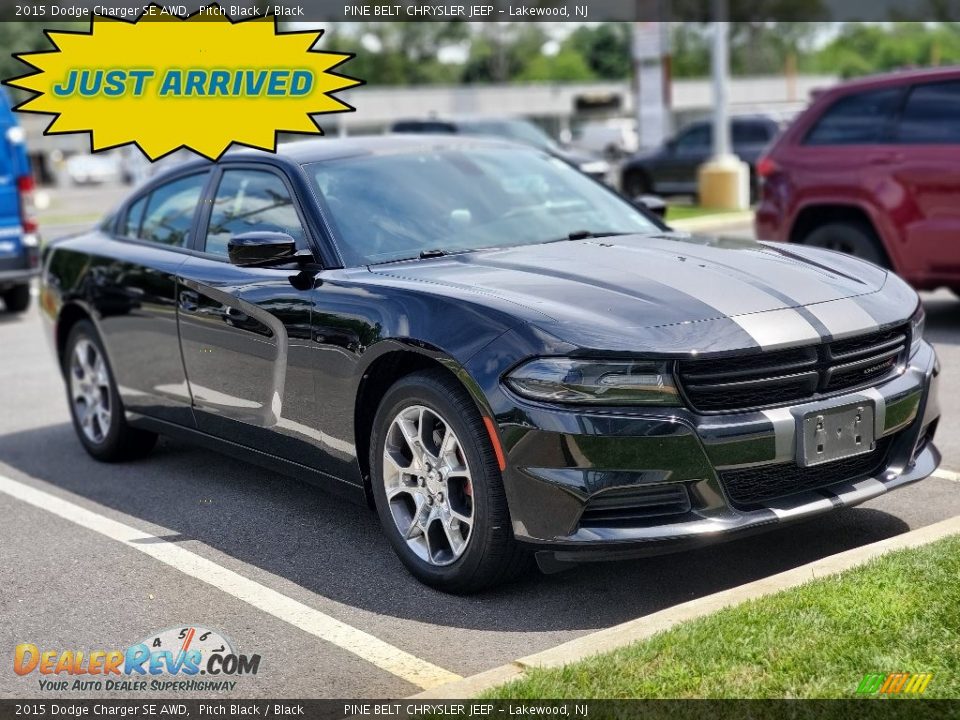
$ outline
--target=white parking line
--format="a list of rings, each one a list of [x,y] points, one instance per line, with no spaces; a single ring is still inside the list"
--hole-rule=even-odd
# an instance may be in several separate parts
[[[457,675],[399,649],[379,639],[181,547],[87,509],[56,495],[38,489],[30,485],[0,475],[0,491],[8,495],[119,542],[130,548],[146,554],[187,575],[202,581],[275,617],[359,657],[382,669],[425,690],[462,678]]]
[[[960,482],[960,473],[954,472],[943,468],[939,468],[931,474],[935,477],[952,481],[956,482]]]

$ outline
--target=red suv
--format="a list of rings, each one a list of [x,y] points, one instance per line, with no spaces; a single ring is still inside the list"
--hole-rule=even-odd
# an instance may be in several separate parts
[[[764,184],[755,222],[758,238],[813,245],[847,252],[893,269],[920,290],[946,286],[960,292],[960,68],[900,72],[841,84],[819,94],[756,165]]]

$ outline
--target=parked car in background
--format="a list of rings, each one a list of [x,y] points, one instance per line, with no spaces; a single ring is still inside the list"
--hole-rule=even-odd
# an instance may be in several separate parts
[[[79,441],[95,459],[111,461],[146,455],[161,434],[183,437],[312,482],[375,507],[387,539],[404,565],[422,582],[457,593],[478,590],[527,572],[533,554],[546,570],[583,560],[609,560],[696,547],[858,504],[930,475],[941,459],[933,439],[939,417],[936,350],[922,338],[923,308],[916,293],[895,275],[858,259],[824,250],[677,234],[614,192],[546,153],[512,143],[475,138],[394,136],[290,142],[273,153],[245,150],[172,168],[137,189],[94,230],[53,243],[45,256],[41,305]]]
[[[593,178],[602,182],[609,182],[610,165],[607,161],[594,155],[561,146],[542,129],[534,123],[526,119],[505,117],[477,117],[475,118],[443,118],[405,119],[394,122],[389,129],[393,133],[415,133],[458,134],[491,137],[515,141],[541,149],[567,162]]]
[[[30,281],[39,271],[39,242],[37,225],[32,215],[34,183],[24,142],[25,136],[12,111],[6,92],[0,87],[0,296],[8,312],[24,312],[30,305]]]
[[[617,160],[626,155],[635,153],[639,148],[639,136],[636,129],[636,122],[631,119],[618,118],[585,123],[575,134],[574,145],[579,148],[588,152],[600,154],[610,160]]]
[[[98,185],[118,179],[121,174],[120,164],[116,158],[110,155],[77,154],[68,158],[66,162],[66,172],[72,183],[76,185]]]
[[[621,189],[626,196],[631,197],[652,193],[663,195],[681,194],[697,195],[697,169],[711,157],[713,146],[712,124],[707,121],[700,121],[687,126],[657,149],[637,154],[626,161],[621,168]],[[773,117],[756,115],[735,117],[731,121],[733,152],[750,166],[751,182],[751,196],[756,197],[756,162],[780,131],[780,122]]]
[[[947,286],[960,291],[960,68],[899,72],[840,84],[816,96],[809,108],[796,120],[757,165],[763,183],[761,203],[756,214],[756,232],[760,238],[804,244],[846,252],[890,268],[921,290]]]

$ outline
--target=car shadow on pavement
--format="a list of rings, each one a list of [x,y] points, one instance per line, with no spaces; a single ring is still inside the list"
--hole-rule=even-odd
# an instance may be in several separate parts
[[[337,498],[307,484],[189,445],[164,439],[149,460],[125,464],[100,464],[85,455],[68,423],[0,436],[0,460],[17,470],[102,505],[167,529],[158,535],[189,549],[196,541],[330,599],[376,613],[450,627],[502,631],[584,630],[609,626],[701,596],[780,572],[831,554],[902,533],[909,528],[901,519],[876,509],[848,509],[763,534],[689,552],[624,562],[586,564],[560,574],[543,576],[534,570],[521,581],[471,597],[449,596],[424,587],[406,573],[390,549],[371,510]]]

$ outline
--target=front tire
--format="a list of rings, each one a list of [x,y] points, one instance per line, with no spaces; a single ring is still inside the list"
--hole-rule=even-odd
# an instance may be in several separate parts
[[[6,310],[13,313],[20,313],[26,311],[30,304],[30,285],[19,285],[4,292],[2,296]]]
[[[802,244],[843,252],[886,268],[890,266],[878,239],[871,229],[862,225],[848,222],[836,222],[822,225],[813,230],[802,240]]]
[[[74,324],[67,339],[64,363],[69,407],[77,436],[88,453],[97,460],[111,462],[135,459],[147,455],[156,444],[158,436],[154,433],[131,427],[127,422],[110,365],[96,329],[91,322],[84,320]]]
[[[445,591],[460,593],[474,592],[507,581],[529,568],[531,555],[514,539],[501,474],[485,425],[475,405],[460,384],[441,369],[414,373],[401,379],[388,390],[379,407],[374,420],[370,454],[373,493],[380,522],[396,554],[411,573],[425,584]]]

